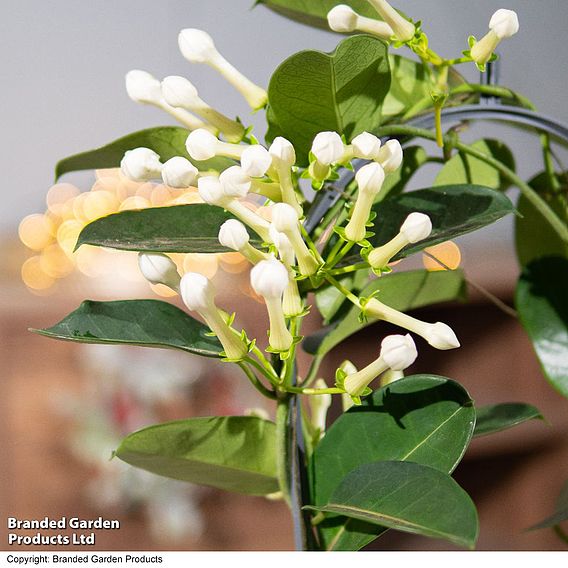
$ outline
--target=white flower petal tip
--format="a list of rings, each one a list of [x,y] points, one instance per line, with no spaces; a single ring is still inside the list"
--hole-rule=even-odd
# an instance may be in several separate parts
[[[138,262],[140,270],[146,280],[153,284],[162,284],[174,289],[178,288],[180,281],[180,277],[175,264],[170,258],[163,254],[157,253],[139,253],[138,258]]]
[[[349,6],[343,4],[339,4],[330,10],[327,15],[328,26],[334,31],[342,33],[347,33],[355,31],[357,29],[358,19],[358,14]]]
[[[183,157],[179,156],[176,156],[164,162],[161,173],[162,179],[165,185],[174,188],[187,188],[192,186],[195,182],[197,178],[198,170],[190,161]]]
[[[219,177],[219,181],[222,187],[224,195],[228,197],[233,197],[239,199],[246,197],[251,187],[251,178],[246,174],[241,166],[236,165],[228,168],[221,173]]]
[[[147,181],[151,179],[159,178],[163,167],[160,161],[160,156],[155,152],[148,148],[141,147],[127,151],[121,161],[120,166],[121,172],[129,179],[136,181]]]
[[[287,270],[283,263],[273,258],[268,260],[263,260],[253,267],[250,274],[251,284],[255,292],[266,299],[277,299],[281,298],[289,282],[289,275]]]
[[[384,182],[385,174],[383,167],[379,164],[374,162],[365,165],[358,170],[355,176],[356,181],[360,192],[367,193],[375,195],[379,192]]]
[[[193,28],[188,28],[183,30],[179,33],[178,40],[179,48],[184,58],[193,63],[206,63],[216,56],[218,53],[212,38],[208,33],[202,30]]]
[[[292,206],[284,203],[277,203],[272,208],[272,222],[277,231],[284,232],[295,231],[298,226],[298,215]]]
[[[211,159],[216,155],[219,140],[210,132],[205,129],[201,128],[195,130],[190,133],[186,141],[186,148],[190,156],[194,159],[200,161]]]
[[[135,102],[145,104],[159,104],[162,99],[162,95],[160,83],[155,77],[146,71],[138,70],[130,70],[125,77],[126,90],[129,97]]]
[[[235,219],[230,219],[222,224],[219,231],[218,237],[220,244],[235,251],[242,251],[247,244],[249,243],[250,237],[243,223]]]
[[[225,197],[222,185],[216,176],[205,176],[198,179],[198,192],[201,198],[207,203],[213,205],[221,205]]]
[[[401,371],[413,364],[417,357],[417,350],[414,341],[410,335],[391,335],[384,338],[381,344],[380,356],[391,370]]]
[[[398,140],[392,139],[386,142],[379,151],[377,160],[382,166],[386,174],[392,173],[398,169],[401,166],[403,158],[403,150]]]
[[[169,76],[161,81],[161,88],[162,94],[166,102],[173,107],[192,108],[199,99],[198,91],[194,85],[186,78],[179,76]]]
[[[415,212],[408,215],[400,228],[400,231],[408,241],[410,243],[416,243],[428,237],[432,231],[432,224],[430,219],[426,214]]]
[[[273,141],[269,148],[269,152],[273,158],[277,160],[282,164],[290,167],[294,165],[296,161],[296,155],[294,147],[285,137],[278,136]]]
[[[268,150],[260,145],[256,144],[247,147],[242,153],[241,160],[241,166],[245,174],[251,177],[263,177],[272,164],[272,157]]]
[[[326,131],[318,133],[315,137],[312,144],[311,151],[316,158],[318,162],[324,165],[329,165],[338,162],[343,156],[345,151],[345,147],[341,138],[337,132]]]
[[[363,132],[355,137],[351,142],[354,158],[373,160],[377,159],[378,157],[381,146],[381,140],[376,136],[367,132]]]
[[[201,312],[205,312],[211,309],[215,294],[215,290],[212,284],[204,275],[193,272],[188,272],[181,278],[180,287],[180,292],[183,301],[189,310]]]
[[[423,336],[430,345],[435,348],[441,350],[448,350],[460,347],[460,343],[454,331],[446,324],[442,322],[436,322],[436,323],[428,325]]]
[[[515,11],[506,9],[498,9],[492,16],[490,20],[489,27],[496,35],[500,40],[508,38],[516,34],[519,30],[519,22],[517,14]]]

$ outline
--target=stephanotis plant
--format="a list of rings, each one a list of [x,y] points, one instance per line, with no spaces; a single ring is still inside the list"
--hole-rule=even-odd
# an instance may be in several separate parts
[[[58,164],[57,175],[76,170],[118,166],[130,181],[161,181],[173,191],[195,188],[203,202],[115,213],[92,222],[81,231],[76,247],[87,244],[139,252],[139,268],[149,283],[165,285],[178,293],[189,312],[159,300],[89,301],[42,334],[78,342],[131,344],[179,349],[224,361],[276,405],[275,422],[256,416],[197,417],[153,426],[128,435],[114,453],[119,459],[157,474],[237,492],[281,498],[291,507],[299,549],[357,551],[390,529],[416,533],[473,548],[478,535],[478,519],[472,500],[451,476],[473,436],[492,433],[541,415],[532,405],[514,404],[476,408],[464,388],[449,378],[427,374],[404,376],[418,356],[417,336],[436,350],[459,349],[459,332],[443,322],[424,322],[406,313],[414,308],[463,298],[465,280],[461,270],[404,270],[403,258],[482,227],[515,211],[503,191],[513,184],[522,191],[519,206],[527,215],[517,223],[518,250],[523,264],[552,252],[561,256],[526,270],[519,286],[518,307],[552,383],[566,394],[566,375],[549,361],[540,341],[544,327],[563,323],[548,302],[533,303],[531,281],[553,266],[566,272],[567,228],[565,183],[555,171],[549,137],[542,135],[545,174],[527,184],[516,175],[511,153],[495,139],[464,144],[459,129],[444,127],[442,109],[475,101],[483,93],[526,108],[532,104],[506,87],[467,83],[455,69],[459,65],[475,65],[483,72],[499,43],[519,31],[516,13],[501,8],[491,18],[488,31],[479,41],[471,36],[462,55],[449,60],[434,52],[422,27],[381,0],[359,0],[336,6],[331,1],[265,0],[261,3],[290,17],[355,35],[345,38],[332,54],[303,50],[284,61],[274,72],[267,91],[249,80],[220,54],[206,31],[186,28],[179,33],[180,52],[190,63],[211,65],[239,92],[255,112],[265,110],[268,129],[262,145],[247,124],[210,107],[187,78],[173,75],[161,81],[138,69],[126,74],[126,92],[136,102],[160,107],[183,125],[142,130],[98,149],[68,158]],[[169,253],[215,253],[237,251],[250,263],[251,288],[265,303],[269,324],[267,336],[252,337],[239,323],[239,312],[227,314],[211,280],[196,271],[180,274]],[[361,369],[346,359],[331,377],[319,372],[323,358],[346,338],[374,322],[389,322],[399,329],[387,336],[379,324],[370,328],[368,360]],[[413,174],[425,163],[442,164],[433,187],[402,193]],[[539,223],[551,238],[540,250],[524,232],[527,223]],[[325,324],[317,333],[302,337],[304,316],[318,310]],[[429,113],[435,117],[433,130],[414,127],[411,119]],[[335,395],[344,411],[330,426],[325,417]],[[299,348],[313,355],[306,370],[296,363]],[[428,154],[419,140],[435,141],[439,150]],[[414,59],[388,52],[407,47]],[[449,266],[429,252],[441,269]]]

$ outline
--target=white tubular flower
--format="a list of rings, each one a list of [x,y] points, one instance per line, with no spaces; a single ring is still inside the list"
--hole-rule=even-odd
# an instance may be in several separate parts
[[[121,172],[130,180],[140,182],[158,178],[160,177],[163,165],[160,161],[160,156],[151,149],[142,147],[127,151],[121,161],[120,166]]]
[[[198,179],[198,191],[201,198],[208,204],[222,207],[233,214],[245,224],[254,230],[266,242],[270,241],[269,232],[270,223],[239,201],[237,198],[226,195],[222,184],[216,176],[204,176]]]
[[[286,235],[276,230],[275,226],[271,223],[270,230],[270,239],[278,251],[279,257],[286,267],[289,274],[289,282],[284,292],[283,299],[283,310],[286,318],[297,316],[304,312],[304,306],[299,291],[297,282],[294,277],[294,273],[292,267],[295,263],[295,255],[294,250],[290,241]]]
[[[263,177],[271,166],[272,162],[272,157],[268,150],[261,145],[255,144],[245,148],[241,156],[241,165],[245,173],[251,177]]]
[[[372,162],[360,168],[355,177],[359,189],[358,193],[349,222],[345,228],[345,235],[348,240],[354,242],[362,241],[365,237],[366,233],[366,227],[370,214],[371,208],[376,198],[382,187],[385,176],[383,169],[379,163]]]
[[[239,142],[243,137],[245,130],[242,124],[229,118],[212,107],[200,98],[197,89],[190,81],[183,77],[179,76],[169,76],[164,79],[161,84],[161,91],[166,102],[173,107],[180,108],[196,113],[223,133],[230,142]]]
[[[311,146],[311,151],[314,155],[319,163],[328,166],[341,160],[345,151],[345,146],[338,132],[328,131],[326,132],[321,132],[316,135]]]
[[[186,148],[190,156],[194,159],[199,161],[208,160],[218,155],[228,157],[239,160],[245,147],[237,144],[222,142],[214,135],[206,129],[201,128],[191,132],[186,141]]]
[[[351,375],[357,372],[357,369],[353,363],[349,360],[345,360],[340,366],[339,369],[343,371],[346,376]],[[345,412],[354,406],[354,402],[350,395],[346,393],[342,393],[341,397],[342,403],[342,408],[343,412]]]
[[[328,393],[319,395],[309,396],[308,401],[310,408],[310,421],[320,440],[324,436],[326,428],[326,421],[327,413],[332,403],[332,395]],[[324,380],[320,378],[315,381],[314,386],[315,389],[326,389],[327,385]]]
[[[415,33],[415,26],[401,15],[385,0],[367,0],[375,9],[386,23],[392,28],[394,36],[399,40],[403,42],[407,42],[413,38]]]
[[[278,203],[273,206],[272,211],[272,221],[276,230],[287,235],[296,256],[300,273],[304,276],[311,276],[317,272],[319,265],[311,252],[308,248],[301,235],[300,226],[298,216],[293,207],[285,203]]]
[[[381,140],[376,136],[367,132],[364,132],[354,137],[351,143],[351,147],[353,155],[355,158],[371,160],[376,160],[378,159],[381,146]]]
[[[402,163],[403,155],[402,148],[398,140],[392,139],[387,141],[378,153],[377,162],[381,164],[386,174],[392,173],[398,169]]]
[[[289,281],[289,276],[286,267],[279,261],[273,258],[259,262],[251,271],[251,284],[256,293],[263,297],[265,300],[269,316],[270,324],[269,343],[271,348],[278,352],[283,352],[289,350],[293,342],[293,338],[286,326],[282,305],[282,297],[287,285]]]
[[[328,26],[334,31],[342,33],[348,33],[358,31],[370,34],[385,40],[388,40],[395,34],[389,24],[359,15],[349,6],[341,4],[336,6],[329,11],[327,15]]]
[[[214,302],[215,292],[213,285],[206,277],[198,273],[188,272],[181,278],[180,291],[183,301],[189,310],[198,312],[210,328],[217,336],[223,347],[227,359],[234,361],[242,360],[248,352],[248,348],[240,334],[228,325],[222,311],[218,309]]]
[[[387,265],[392,258],[406,246],[409,244],[418,242],[426,238],[431,234],[432,228],[432,224],[430,219],[427,215],[417,212],[409,214],[401,226],[398,234],[385,244],[372,250],[369,254],[367,259],[372,268],[379,269]]]
[[[303,210],[297,198],[292,179],[292,167],[296,161],[296,155],[294,147],[288,140],[278,135],[274,140],[269,148],[269,152],[272,158],[272,166],[279,181],[282,193],[282,201],[293,207],[299,217],[303,215]]]
[[[412,364],[415,360],[417,356],[417,352],[415,344],[411,336],[407,335],[392,335],[385,337],[381,343],[381,350],[378,358],[370,364],[362,369],[346,377],[343,385],[346,392],[353,396],[360,396],[371,382],[382,373],[388,369],[399,370],[403,370]]]
[[[244,224],[235,219],[230,219],[223,223],[220,228],[218,236],[220,244],[235,251],[239,252],[253,264],[256,264],[261,261],[269,258],[268,255],[258,250],[249,243],[250,237]]]
[[[498,45],[502,40],[510,37],[517,33],[519,29],[519,23],[517,13],[511,10],[499,9],[492,15],[489,25],[490,31],[479,41],[475,43],[471,49],[470,54],[473,61],[480,65],[484,65],[488,62]]]
[[[174,290],[179,292],[180,277],[175,264],[171,259],[164,254],[158,253],[139,253],[138,258],[138,264],[141,271],[146,280],[153,284],[162,284],[169,287]]]
[[[441,322],[431,323],[424,322],[396,310],[386,305],[373,297],[364,307],[364,311],[366,315],[381,319],[402,327],[423,337],[429,344],[437,349],[446,350],[457,348],[460,344],[454,332],[448,325]]]
[[[256,85],[242,74],[218,52],[210,35],[201,30],[191,28],[182,30],[179,35],[178,40],[179,47],[182,54],[187,60],[193,63],[203,63],[212,67],[217,71],[234,87],[239,91],[253,110],[259,109],[265,106],[268,98],[265,90]]]
[[[383,387],[396,381],[404,378],[404,371],[389,369],[383,373],[380,378],[380,386]]]
[[[215,131],[213,126],[208,125],[190,113],[185,110],[175,108],[166,102],[163,96],[160,83],[155,77],[146,71],[138,70],[131,70],[126,74],[125,79],[127,94],[134,102],[155,106],[165,111],[174,117],[178,121],[192,130],[199,128],[207,128]]]
[[[228,168],[220,174],[219,179],[225,195],[229,197],[234,197],[240,199],[246,197],[251,187],[251,178],[244,171],[241,166],[236,165]]]
[[[164,162],[161,173],[162,179],[165,185],[174,188],[187,188],[192,186],[195,182],[197,178],[198,170],[190,161],[183,157],[179,156],[176,156]]]

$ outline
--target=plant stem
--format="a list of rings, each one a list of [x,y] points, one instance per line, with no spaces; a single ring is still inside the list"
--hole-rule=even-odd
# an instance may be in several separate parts
[[[326,273],[325,279],[337,289],[348,299],[355,305],[361,309],[361,306],[358,298],[338,281],[330,275]]]
[[[556,215],[547,203],[525,182],[520,178],[514,172],[497,160],[472,147],[454,140],[452,144],[458,150],[471,155],[490,165],[500,172],[519,189],[524,196],[535,208],[542,216],[546,218],[550,225],[562,240],[563,242],[568,243],[568,228]],[[378,129],[378,135],[398,135],[418,137],[431,140],[436,140],[436,134],[428,130],[416,128],[404,125],[394,125],[390,126],[385,126]]]
[[[248,357],[244,360],[254,367],[275,386],[279,385],[280,383],[279,377],[275,374],[273,370],[270,371],[253,358]]]
[[[369,263],[363,262],[336,269],[330,271],[329,274],[334,275],[341,275],[363,269],[369,268]]]
[[[262,394],[262,395],[271,399],[276,399],[276,393],[270,390],[264,386],[252,371],[248,368],[244,362],[239,362],[238,365],[243,371],[255,389]]]
[[[288,423],[288,418],[290,403],[290,395],[286,394],[281,394],[277,400],[276,417],[276,441],[277,475],[280,489],[288,505],[290,506],[290,479],[289,475],[290,445]]]

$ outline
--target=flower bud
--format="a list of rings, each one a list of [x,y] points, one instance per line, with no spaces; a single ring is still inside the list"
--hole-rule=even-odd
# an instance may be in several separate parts
[[[194,29],[184,29],[179,33],[178,41],[181,53],[189,61],[195,63],[204,63],[209,65],[215,69],[231,84],[239,91],[254,111],[265,106],[267,102],[267,95],[266,91],[253,83],[228,62],[217,50],[211,36],[202,30]]]
[[[180,291],[183,301],[189,310],[198,312],[210,328],[217,336],[223,347],[227,359],[233,361],[240,361],[245,357],[248,351],[248,347],[238,332],[228,325],[222,312],[216,306],[214,301],[215,295],[214,287],[206,277],[198,273],[189,272],[184,275],[180,283]]]
[[[273,159],[286,166],[290,167],[294,165],[296,161],[296,155],[294,147],[288,140],[278,135],[273,141],[269,148],[269,152]]]
[[[481,66],[485,65],[490,59],[501,40],[508,38],[518,32],[519,28],[519,23],[517,15],[514,11],[503,9],[499,9],[493,15],[489,24],[490,31],[480,40],[473,45],[470,52],[471,59]]]
[[[372,250],[368,255],[367,259],[372,268],[376,269],[380,269],[386,266],[394,256],[400,252],[403,248],[409,244],[418,242],[426,238],[431,234],[432,228],[432,224],[430,219],[427,215],[417,212],[410,213],[401,226],[398,234],[385,244]]]
[[[292,345],[293,338],[286,326],[282,305],[282,297],[289,281],[289,276],[286,268],[279,260],[273,259],[261,261],[251,269],[251,284],[255,292],[265,299],[270,321],[269,343],[271,348],[278,352],[288,351]]]
[[[218,141],[217,137],[207,130],[201,128],[191,132],[186,141],[186,148],[189,155],[195,160],[201,161],[210,159],[218,155],[224,156],[236,159],[240,159],[245,146]]]
[[[246,197],[251,187],[251,178],[244,172],[242,167],[236,165],[228,168],[220,174],[219,179],[225,195],[229,197],[234,197],[240,199]]]
[[[138,258],[139,268],[146,280],[153,284],[162,284],[171,288],[179,292],[180,277],[175,264],[170,258],[163,254],[159,253],[139,253]]]
[[[317,261],[309,250],[301,235],[298,216],[293,207],[285,203],[278,203],[273,206],[272,211],[272,222],[276,230],[285,234],[288,238],[294,250],[297,260],[300,273],[304,276],[311,276],[318,270],[319,266]]]
[[[272,157],[268,150],[259,144],[257,144],[246,147],[241,156],[241,165],[244,172],[251,177],[263,177],[271,165],[272,161]]]
[[[403,155],[402,148],[398,140],[392,139],[386,142],[385,144],[380,150],[378,154],[377,161],[381,164],[386,174],[392,173],[398,169],[402,163]]]
[[[348,240],[354,242],[360,242],[365,238],[366,232],[366,227],[374,201],[381,189],[385,178],[383,168],[377,162],[371,162],[360,168],[355,177],[359,190],[352,212],[351,217],[345,228],[345,235]]]
[[[239,252],[253,264],[257,263],[268,258],[268,255],[256,249],[249,243],[250,237],[243,223],[235,219],[230,219],[223,223],[220,228],[218,236],[220,244],[235,251]]]
[[[363,132],[354,138],[351,143],[354,158],[373,160],[377,159],[381,148],[381,140],[376,136],[367,132]]]
[[[336,6],[329,11],[327,15],[327,20],[330,28],[334,31],[342,33],[348,33],[356,31],[366,32],[386,40],[390,39],[395,34],[389,24],[359,15],[349,6],[341,4]]]
[[[346,360],[340,365],[339,369],[344,372],[346,376],[356,373],[357,369],[353,363],[349,360]],[[342,409],[344,413],[351,408],[354,404],[353,400],[348,393],[342,393],[341,397],[342,403]]]
[[[320,439],[324,436],[326,428],[326,421],[327,413],[332,403],[332,395],[328,393],[309,396],[308,401],[310,408],[310,421],[317,435],[317,438]],[[324,380],[320,378],[315,381],[314,386],[315,389],[326,389],[327,385]]]
[[[190,161],[183,157],[179,156],[175,156],[164,163],[161,173],[162,179],[165,185],[174,188],[187,188],[192,186],[195,182],[197,177],[198,171]]]
[[[224,207],[226,203],[227,199],[222,186],[219,180],[216,176],[204,176],[198,179],[198,192],[203,201],[211,205],[221,206]]]
[[[343,157],[345,150],[344,144],[341,138],[337,132],[320,132],[315,137],[312,144],[311,151],[319,163],[328,166],[339,161]]]
[[[133,181],[146,181],[160,177],[162,168],[159,155],[151,149],[140,147],[126,152],[120,163],[121,172],[129,179]]]
[[[431,323],[423,322],[413,317],[398,311],[384,304],[375,298],[373,298],[364,305],[364,312],[366,315],[380,319],[402,327],[423,337],[429,344],[437,349],[446,350],[456,348],[461,346],[454,332],[448,325],[441,322]]]
[[[386,0],[367,0],[377,11],[385,22],[392,28],[394,36],[399,40],[403,42],[409,41],[414,37],[415,31],[415,26],[396,11],[390,5]]]
[[[291,169],[296,160],[295,150],[292,144],[286,139],[282,137],[276,137],[270,147],[269,152],[272,157],[272,163],[273,167],[271,171],[275,171],[277,177],[281,188],[282,196],[282,201],[293,207],[299,218],[303,215],[303,211],[296,195],[292,179]]]

